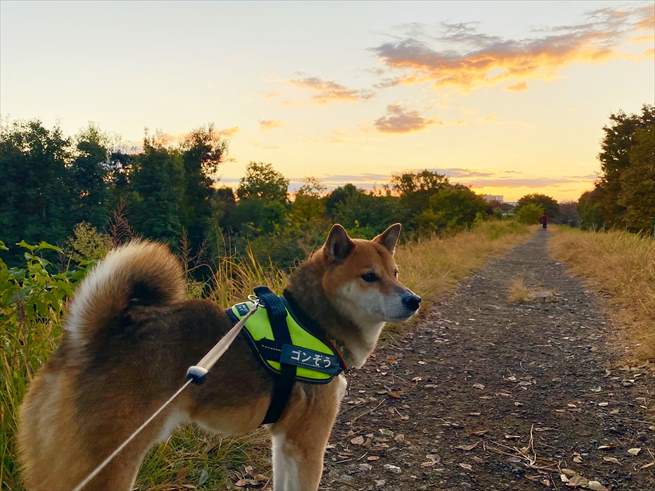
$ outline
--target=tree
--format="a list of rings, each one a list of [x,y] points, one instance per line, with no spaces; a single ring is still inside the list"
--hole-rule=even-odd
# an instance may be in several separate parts
[[[464,186],[460,185],[443,188],[430,198],[430,209],[434,210],[436,217],[436,224],[439,229],[458,229],[464,227],[470,227],[478,216],[485,214],[489,207],[483,198]]]
[[[289,182],[284,176],[273,168],[272,164],[259,162],[251,162],[246,171],[246,176],[241,179],[237,191],[237,195],[240,200],[248,200],[257,199],[285,204],[289,203],[287,193]]]
[[[296,193],[291,209],[291,219],[296,222],[306,225],[312,222],[322,221],[325,215],[325,199],[323,195],[326,189],[317,178],[306,178],[303,184]]]
[[[628,229],[636,232],[652,230],[655,213],[655,123],[646,127],[636,130],[629,153],[629,165],[622,173],[620,182],[621,188],[618,201],[624,209],[622,221]]]
[[[553,198],[544,194],[535,193],[531,194],[528,194],[520,198],[517,204],[517,210],[528,204],[535,204],[541,207],[551,220],[556,220],[559,215],[559,203]]]
[[[580,218],[578,210],[578,204],[575,202],[564,202],[559,204],[559,208],[560,212],[559,217],[559,223],[570,226],[574,227],[578,227],[580,224]]]
[[[411,228],[414,227],[418,228],[418,218],[422,212],[429,208],[429,202],[431,197],[441,190],[450,186],[448,179],[445,175],[427,169],[419,172],[408,173],[392,176],[391,181],[391,188],[400,196],[400,203],[402,210],[402,221]]]
[[[70,139],[64,138],[58,126],[50,130],[44,127],[39,120],[22,123],[17,122],[0,128],[0,197],[0,227],[2,238],[11,249],[9,260],[17,259],[20,253],[13,245],[22,240],[34,243],[45,241],[55,244],[63,241],[72,229],[74,222],[74,217],[70,210],[75,209],[74,196],[69,168],[71,158]]]
[[[406,173],[392,176],[391,183],[393,189],[402,196],[414,193],[433,193],[441,189],[449,184],[448,179],[444,174],[440,174],[431,170],[426,169],[422,171],[414,173]]]
[[[603,128],[604,135],[601,147],[601,151],[598,156],[601,163],[602,175],[598,187],[603,188],[602,199],[600,206],[601,214],[606,225],[613,226],[627,225],[623,216],[626,210],[620,198],[623,186],[621,177],[624,171],[631,166],[630,151],[638,130],[655,124],[655,105],[644,105],[640,114],[627,115],[622,111],[610,115],[611,123]]]
[[[215,208],[212,207],[212,197],[215,192],[213,188],[214,177],[226,154],[227,146],[211,125],[206,129],[202,128],[192,131],[187,137],[181,146],[181,154],[183,165],[183,184],[184,190],[180,206],[180,222],[186,232],[192,254],[198,252],[209,233],[214,221],[218,220],[218,216],[214,215]]]
[[[602,212],[603,192],[604,192],[603,188],[597,186],[594,190],[585,192],[580,196],[577,207],[580,218],[580,224],[582,228],[594,230],[602,228],[605,222]]]
[[[137,157],[131,181],[131,201],[129,207],[129,215],[136,231],[147,237],[167,242],[172,245],[176,245],[181,236],[182,226],[180,218],[180,198],[183,193],[183,162],[179,152],[165,148],[162,144],[154,139],[145,138],[144,143],[144,152]]]
[[[517,219],[521,223],[530,224],[534,224],[538,223],[539,219],[544,213],[544,209],[541,205],[534,203],[528,203],[518,208],[515,215]]]
[[[345,201],[350,197],[356,195],[364,193],[354,185],[349,183],[336,188],[328,195],[326,202],[326,212],[329,217],[333,219],[335,218],[335,213],[339,205]]]
[[[70,169],[75,197],[76,204],[74,212],[75,223],[86,222],[96,229],[104,227],[108,221],[112,203],[107,183],[110,167],[108,160],[109,155],[107,138],[94,126],[91,125],[77,137],[76,148],[76,153]]]

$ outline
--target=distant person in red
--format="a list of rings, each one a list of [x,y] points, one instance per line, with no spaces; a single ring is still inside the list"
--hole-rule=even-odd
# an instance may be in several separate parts
[[[541,223],[543,229],[547,229],[548,221],[548,217],[546,213],[544,213],[539,219],[539,223]]]

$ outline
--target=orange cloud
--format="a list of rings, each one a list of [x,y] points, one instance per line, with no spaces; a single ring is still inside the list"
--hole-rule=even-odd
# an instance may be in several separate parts
[[[407,110],[400,105],[396,104],[387,106],[387,115],[380,118],[375,121],[375,126],[380,132],[397,133],[405,133],[420,130],[438,121],[425,118],[416,111]]]
[[[266,130],[278,128],[282,126],[282,122],[278,120],[260,120],[259,123],[261,129]]]
[[[518,83],[507,86],[506,89],[507,90],[511,92],[515,92],[526,91],[528,87],[527,83],[525,82],[518,82]]]
[[[371,91],[350,89],[334,81],[321,79],[317,77],[305,77],[307,78],[291,80],[292,84],[302,88],[308,89],[314,92],[313,99],[317,102],[321,103],[340,102],[352,102],[369,99],[375,94]]]
[[[224,137],[228,138],[233,136],[240,131],[240,129],[237,125],[233,127],[226,128],[224,129],[220,129],[216,131],[218,135]]]
[[[585,23],[574,25],[541,29],[536,37],[522,40],[505,39],[495,36],[477,32],[475,25],[470,23],[442,24],[443,32],[437,37],[422,34],[422,25],[412,25],[408,35],[400,40],[386,43],[371,49],[387,67],[400,75],[380,83],[379,87],[426,82],[431,82],[437,87],[453,86],[465,89],[511,82],[516,87],[526,80],[535,78],[548,79],[555,75],[560,68],[575,62],[600,62],[620,55],[617,48],[628,33],[645,29],[647,25],[652,29],[652,8],[639,8],[629,10],[603,9],[589,13]],[[435,39],[447,47],[443,49],[432,48]]]

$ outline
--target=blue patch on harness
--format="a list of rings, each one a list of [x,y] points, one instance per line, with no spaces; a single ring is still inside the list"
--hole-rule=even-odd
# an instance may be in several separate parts
[[[338,358],[335,356],[325,354],[306,348],[286,344],[282,346],[280,358],[280,362],[284,364],[292,365],[318,371],[329,374],[336,374],[341,371],[341,367]]]
[[[250,310],[249,305],[246,303],[240,303],[235,306],[239,314],[239,315],[243,316],[247,314]]]

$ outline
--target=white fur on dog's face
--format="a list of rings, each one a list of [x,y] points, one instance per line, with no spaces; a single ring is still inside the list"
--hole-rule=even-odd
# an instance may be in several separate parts
[[[401,321],[406,320],[413,316],[416,312],[407,308],[403,303],[402,299],[404,295],[411,294],[411,291],[394,280],[395,285],[384,287],[382,278],[374,283],[366,283],[361,277],[348,282],[336,290],[335,304],[342,314],[359,326],[363,328],[383,322]]]

